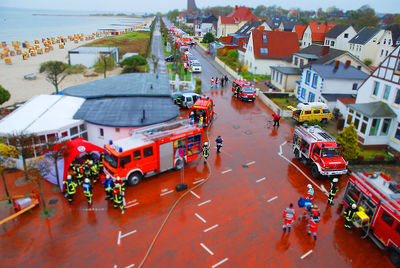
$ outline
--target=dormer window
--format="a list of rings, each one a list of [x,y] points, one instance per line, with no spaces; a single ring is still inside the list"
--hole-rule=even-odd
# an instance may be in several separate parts
[[[268,33],[263,33],[263,44],[267,44],[268,43],[267,34]]]

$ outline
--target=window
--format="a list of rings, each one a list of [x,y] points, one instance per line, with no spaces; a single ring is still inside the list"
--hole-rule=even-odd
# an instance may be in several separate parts
[[[397,65],[396,72],[400,72],[400,60],[399,60]]]
[[[358,83],[353,83],[352,90],[357,90],[358,86]]]
[[[347,120],[347,124],[349,124],[349,126],[352,121],[352,115],[350,114],[348,114]]]
[[[57,137],[56,133],[50,133],[52,134],[47,134],[47,141],[50,142],[56,142],[57,138]]]
[[[68,131],[65,131],[61,133],[61,138],[64,138],[68,136]]]
[[[40,137],[39,135],[39,142],[37,143],[46,143],[46,140],[45,135],[41,135]]]
[[[267,37],[267,33],[263,33],[263,43],[266,44],[268,43]]]
[[[302,58],[300,61],[300,67],[303,67],[304,63],[304,60]]]
[[[380,84],[379,82],[375,81],[374,84],[374,89],[372,94],[375,96],[378,96]]]
[[[356,130],[357,130],[360,122],[360,119],[356,117],[355,116],[354,125]]]
[[[280,73],[280,79],[279,84],[282,84],[282,81],[283,75],[284,74]]]
[[[72,136],[78,134],[78,127],[72,127],[74,128],[70,128],[70,136]]]
[[[386,118],[386,119],[383,120],[382,128],[381,130],[381,134],[379,135],[383,136],[387,136],[390,128],[391,123],[391,119]]]
[[[384,50],[382,48],[381,51],[380,56],[383,56]]]
[[[144,149],[143,148],[143,153],[144,157],[149,157],[153,155],[153,147],[149,147]]]
[[[120,132],[120,128],[115,128],[115,132],[118,132],[116,133]]]
[[[348,38],[349,34],[347,33],[345,33],[344,36],[344,38]]]
[[[305,115],[310,115],[311,114],[311,110],[307,110],[305,111],[304,112]]]
[[[260,48],[260,53],[266,55],[268,55],[268,48]]]
[[[86,127],[85,124],[81,124],[79,127],[79,128],[81,132],[86,131]]]
[[[334,41],[331,41],[331,45],[332,47],[336,44],[335,43]]]
[[[398,123],[397,129],[395,134],[395,138],[398,140],[400,140],[400,123]]]
[[[138,160],[142,159],[141,158],[141,151],[139,150],[135,151],[134,150],[133,156],[135,161]]]
[[[317,110],[313,110],[313,114],[320,114],[321,112],[321,110],[315,109]]]
[[[127,156],[121,157],[120,160],[120,167],[122,167],[122,168],[127,164],[131,162],[131,156],[129,155]]]
[[[311,72],[308,70],[306,74],[306,79],[305,83],[308,85],[310,84]]]
[[[314,102],[315,100],[315,94],[311,92],[309,92],[308,101],[310,102]]]
[[[298,63],[298,57],[294,57],[294,63],[297,67]]]
[[[361,126],[360,132],[363,134],[365,134],[367,125],[367,123],[363,122]]]
[[[392,226],[394,221],[393,217],[388,214],[387,212],[383,211],[381,218],[384,222],[390,226]]]
[[[388,50],[386,50],[385,56],[388,56]]]
[[[305,98],[306,90],[307,89],[303,88],[302,89],[301,97],[304,99]]]
[[[315,88],[317,87],[318,79],[318,74],[314,74],[313,76],[312,87]]]
[[[201,134],[197,134],[199,135],[189,136],[188,139],[188,147],[187,145],[188,151],[188,156],[198,153],[201,151]]]
[[[383,94],[383,99],[388,100],[390,94],[391,86],[387,85],[385,85],[384,96]]]
[[[370,129],[369,136],[375,136],[377,135],[380,124],[381,119],[374,119],[373,118],[371,127]]]
[[[331,112],[327,109],[323,109],[323,113],[326,114],[330,113]]]
[[[103,128],[99,128],[99,133],[101,137],[104,137],[104,132]]]
[[[88,140],[88,136],[87,132],[84,132],[83,134],[82,132],[80,136],[86,140]]]
[[[316,146],[313,151],[313,155],[314,154],[320,155],[320,148],[317,146]]]
[[[396,104],[400,104],[400,89],[397,89],[397,91],[394,102]]]

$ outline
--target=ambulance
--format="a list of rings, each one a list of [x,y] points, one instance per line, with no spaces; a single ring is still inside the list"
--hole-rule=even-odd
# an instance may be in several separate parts
[[[213,112],[214,105],[213,100],[209,97],[202,96],[201,98],[197,99],[197,100],[192,107],[191,112],[195,113],[194,114],[195,122],[197,123],[200,116],[203,116],[203,124],[204,126],[208,126],[211,122],[213,120],[214,114],[214,110]]]
[[[300,123],[305,122],[309,122],[315,120],[320,121],[323,123],[327,123],[328,120],[332,119],[333,115],[326,104],[322,102],[312,102],[308,103],[299,103],[296,107],[290,106],[286,107],[293,111],[292,118],[298,122]]]
[[[254,102],[255,100],[256,91],[255,91],[254,87],[250,82],[243,80],[234,80],[232,83],[232,92],[234,93],[234,97],[236,97],[243,101],[249,101]]]
[[[143,178],[163,172],[172,169],[179,170],[183,168],[185,163],[189,163],[197,158],[201,152],[203,128],[195,124],[188,120],[175,121],[177,122],[159,124],[134,130],[131,136],[113,141],[112,139],[105,147],[105,152],[103,164],[104,172],[114,178],[118,177],[127,181],[128,185],[135,186],[139,184]]]

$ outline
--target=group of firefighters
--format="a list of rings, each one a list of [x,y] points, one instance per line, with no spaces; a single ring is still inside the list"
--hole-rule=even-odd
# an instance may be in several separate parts
[[[65,189],[65,196],[69,203],[72,204],[74,195],[76,194],[76,190],[78,186],[82,185],[83,192],[87,200],[88,205],[92,205],[93,189],[93,184],[96,184],[99,179],[100,174],[103,174],[103,161],[104,155],[100,153],[100,157],[96,159],[91,155],[82,163],[80,163],[73,161],[70,166],[72,174],[67,175],[66,181],[64,181]],[[114,208],[120,208],[123,213],[125,204],[124,200],[125,192],[125,185],[124,181],[118,178],[113,180],[107,173],[103,184],[106,195],[106,200],[110,200],[110,202],[114,204]]]
[[[306,194],[305,198],[300,198],[299,205],[304,206],[306,215],[310,216],[309,217],[307,227],[308,227],[307,231],[308,235],[313,235],[315,242],[317,239],[317,232],[318,226],[320,219],[320,212],[318,206],[315,204],[313,204],[314,194],[314,190],[311,184],[307,185],[308,190]],[[287,229],[289,233],[294,220],[296,220],[296,213],[292,203],[290,203],[288,207],[284,209],[283,216],[284,219],[283,230],[285,233]],[[345,228],[349,230],[352,228],[353,218],[357,210],[356,204],[353,204],[347,208],[344,213],[345,221]],[[338,190],[337,181],[338,183],[338,178],[333,178],[331,182],[330,189],[328,197],[328,204],[333,205],[334,196],[335,196]],[[304,202],[300,202],[301,199]]]

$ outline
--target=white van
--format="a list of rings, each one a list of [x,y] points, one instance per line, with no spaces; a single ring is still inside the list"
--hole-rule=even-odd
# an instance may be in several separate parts
[[[202,68],[200,62],[196,60],[192,60],[191,62],[190,60],[190,71],[193,72],[201,72],[202,70]]]

